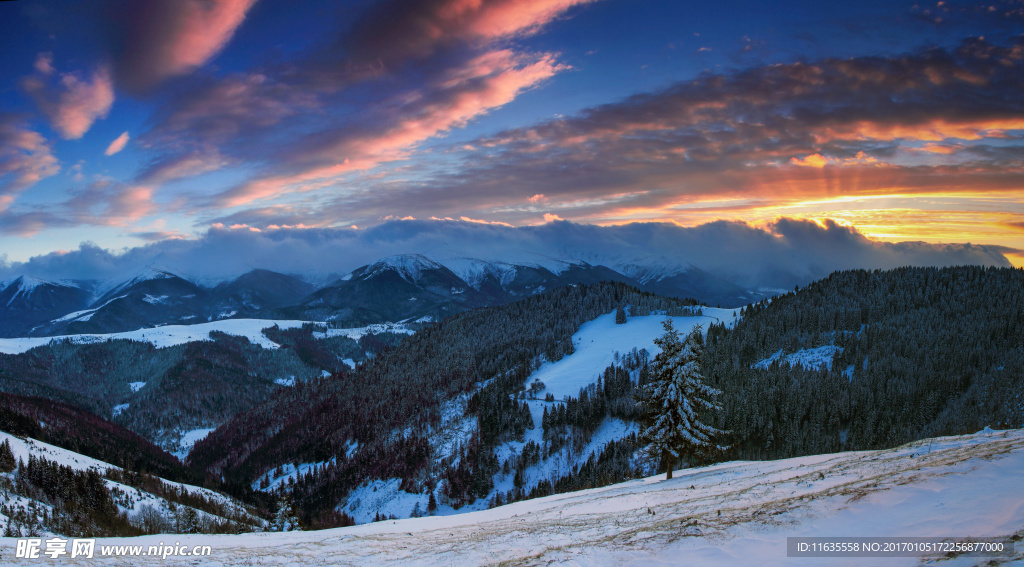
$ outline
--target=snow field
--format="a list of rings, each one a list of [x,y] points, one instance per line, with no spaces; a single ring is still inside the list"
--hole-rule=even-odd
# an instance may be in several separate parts
[[[252,343],[267,349],[276,349],[280,347],[263,334],[264,329],[276,326],[282,329],[297,328],[307,324],[327,326],[322,322],[291,320],[239,319],[228,319],[192,325],[169,325],[120,333],[69,335],[46,337],[0,338],[0,354],[19,354],[54,341],[67,341],[77,344],[85,344],[124,339],[150,343],[160,349],[196,341],[210,341],[210,332],[222,332],[229,335],[245,337]],[[314,332],[313,337],[320,339],[338,336],[345,336],[356,340],[368,334],[391,333],[414,334],[412,330],[401,324],[385,323],[350,329],[326,329],[322,332]]]
[[[625,354],[634,348],[647,350],[652,358],[661,351],[653,341],[665,333],[661,322],[670,318],[676,330],[684,337],[697,325],[702,325],[705,332],[710,324],[723,322],[730,327],[736,320],[733,310],[703,307],[703,316],[669,317],[662,315],[628,317],[626,324],[616,325],[614,312],[600,316],[582,325],[572,338],[575,352],[555,362],[545,362],[528,380],[527,385],[538,379],[545,384],[546,389],[540,393],[540,398],[549,392],[559,401],[568,396],[577,397],[580,389],[597,381],[598,375],[614,362],[615,352]]]
[[[185,545],[211,545],[214,555],[203,558],[203,565],[415,564],[420,565],[542,564],[599,565],[864,565],[865,558],[794,559],[785,557],[787,536],[1003,536],[1024,532],[1024,495],[1019,488],[1019,476],[1024,467],[1024,431],[1012,430],[921,441],[890,450],[839,453],[766,462],[728,462],[704,468],[678,471],[674,480],[665,481],[663,475],[590,490],[527,501],[475,513],[382,522],[324,531],[225,535],[172,536]],[[102,539],[97,545],[156,545],[172,535]],[[134,557],[135,565],[192,565],[186,558]],[[921,558],[902,557],[873,562],[888,567],[920,565]],[[958,558],[939,562],[944,566],[985,564],[988,558]],[[121,564],[124,558],[96,558],[81,565]],[[15,539],[3,538],[0,547],[14,548]],[[1024,550],[1016,549],[1015,563],[1024,561]],[[33,565],[32,560],[14,560],[14,564]]]
[[[215,428],[198,428],[189,431],[183,432],[180,439],[177,444],[177,449],[171,453],[180,460],[184,460],[191,451],[195,444],[204,438],[215,430]]]

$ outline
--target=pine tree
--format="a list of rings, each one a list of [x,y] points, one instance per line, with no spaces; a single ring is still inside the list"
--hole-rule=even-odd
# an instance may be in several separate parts
[[[271,524],[271,531],[278,531],[283,532],[301,530],[300,524],[294,507],[291,493],[283,491],[278,503],[278,509]]]
[[[627,320],[626,314],[623,306],[619,305],[616,310],[615,319],[615,324],[626,324]]]
[[[0,445],[0,472],[10,472],[14,470],[16,466],[16,463],[9,440],[5,439],[2,445]]]
[[[435,495],[433,489],[430,492],[428,503],[428,512],[433,515],[437,508],[437,503]]]
[[[701,371],[701,358],[703,350],[703,339],[700,326],[696,327],[685,340],[681,340],[671,321],[667,319],[664,323],[665,334],[654,341],[662,350],[652,362],[650,380],[644,387],[645,396],[642,402],[645,412],[645,428],[642,434],[642,440],[654,458],[660,458],[667,466],[667,479],[671,479],[673,469],[679,458],[685,457],[698,462],[708,461],[716,452],[726,450],[715,441],[715,437],[724,433],[700,421],[702,414],[721,409],[715,400],[721,392],[705,384]]]

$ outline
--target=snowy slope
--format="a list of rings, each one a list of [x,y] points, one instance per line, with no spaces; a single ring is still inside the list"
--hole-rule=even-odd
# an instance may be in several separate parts
[[[189,342],[210,340],[210,333],[216,331],[230,335],[246,337],[252,343],[268,349],[274,349],[280,347],[264,335],[262,331],[275,325],[282,329],[296,328],[308,324],[318,325],[326,327],[325,323],[296,320],[230,319],[192,325],[169,325],[120,333],[69,335],[50,337],[0,338],[0,353],[9,354],[19,354],[36,347],[48,344],[52,341],[68,341],[79,344],[102,342],[112,340],[125,339],[150,343],[159,348],[184,344]],[[325,329],[324,333],[315,332],[313,336],[320,338],[347,336],[355,340],[367,334],[376,334],[384,332],[410,334],[414,332],[401,324],[388,323],[352,329]]]
[[[383,522],[325,531],[226,535],[172,536],[185,545],[211,545],[213,555],[202,558],[202,565],[415,564],[419,565],[548,564],[586,565],[880,565],[896,567],[922,564],[918,557],[797,559],[786,557],[787,536],[1005,536],[1024,532],[1024,493],[1019,489],[1020,473],[1024,468],[1024,431],[1014,430],[926,440],[889,450],[840,453],[767,462],[729,462],[705,468],[680,471],[671,482],[659,476],[586,491],[552,496],[469,514]],[[131,557],[134,565],[193,565],[195,560],[179,557],[162,558]],[[100,539],[97,544],[157,545],[169,536]],[[944,566],[987,564],[988,557],[962,557],[938,562]],[[121,565],[126,558],[97,558],[79,565]],[[4,559],[15,565],[38,564],[41,560],[14,560],[8,551]],[[16,541],[3,537],[0,546],[12,551]],[[1014,563],[1024,563],[1024,550],[1018,544]]]
[[[527,429],[522,441],[508,441],[495,448],[499,464],[522,451],[530,441],[544,447],[542,420],[544,408],[550,410],[568,396],[577,397],[581,388],[597,382],[598,376],[615,361],[616,353],[627,353],[634,348],[647,350],[652,357],[661,351],[652,342],[664,333],[662,322],[671,318],[676,329],[685,334],[700,324],[706,332],[709,324],[722,321],[731,326],[735,320],[732,310],[703,308],[703,315],[667,317],[663,315],[629,317],[626,324],[616,325],[614,312],[600,316],[582,325],[573,336],[575,352],[556,362],[546,362],[527,379],[527,385],[538,379],[547,386],[527,401],[533,420],[533,429]],[[608,442],[620,440],[637,431],[636,424],[608,417],[581,451],[577,451],[569,444],[524,470],[524,490],[528,492],[544,480],[554,482],[585,462],[594,452],[598,456]],[[407,519],[417,503],[425,511],[428,494],[410,494],[399,489],[400,479],[393,478],[366,483],[349,494],[339,508],[362,523],[372,520],[377,514]],[[450,456],[459,444],[466,444],[476,429],[476,420],[462,417],[463,411],[454,403],[441,413],[446,416],[431,435],[433,455]],[[499,472],[494,475],[494,487],[488,495],[457,510],[441,505],[436,514],[447,515],[487,509],[489,500],[499,492],[506,493],[514,487],[514,473],[505,474]],[[557,401],[547,402],[542,399],[550,392]]]
[[[625,354],[634,348],[647,350],[652,358],[661,351],[653,341],[664,333],[663,320],[671,319],[676,330],[684,337],[697,325],[702,325],[705,333],[710,324],[724,322],[730,327],[735,320],[734,310],[703,307],[703,316],[695,317],[669,317],[656,315],[628,317],[626,324],[616,325],[614,312],[600,316],[592,321],[583,324],[573,336],[575,352],[556,362],[546,362],[529,378],[528,383],[539,380],[547,386],[541,394],[551,393],[557,401],[567,396],[577,396],[581,388],[597,381],[598,375],[614,362],[615,353]]]
[[[95,470],[101,474],[108,469],[122,470],[122,468],[72,451],[30,438],[22,438],[0,431],[0,442],[9,441],[15,459],[27,462],[30,454],[80,471]],[[121,510],[131,513],[137,511],[144,505],[150,505],[169,513],[172,506],[164,498],[112,481],[104,479],[108,489],[117,488],[127,495],[119,503]],[[180,483],[163,479],[159,479],[167,486],[177,489],[181,489],[190,494],[203,497],[224,506],[228,510],[241,516],[252,517],[247,510],[232,499],[210,489]],[[10,493],[0,493],[0,503],[20,502],[26,499]],[[6,527],[8,519],[0,513],[0,524]],[[0,555],[5,561],[9,556],[4,550]],[[201,517],[207,513],[197,510]],[[131,507],[126,507],[124,503],[131,503]]]

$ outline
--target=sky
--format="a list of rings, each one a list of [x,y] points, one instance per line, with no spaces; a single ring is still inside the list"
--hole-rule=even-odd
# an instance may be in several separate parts
[[[618,225],[657,222],[687,227],[724,226],[785,238],[778,227],[811,226],[871,243],[969,244],[1024,267],[1024,0],[965,2],[860,1],[500,0],[306,0],[98,0],[86,2],[18,0],[0,5],[0,264],[9,268],[64,256],[169,249],[182,242],[224,240],[230,232],[307,241],[354,230],[364,242],[372,228],[439,219],[458,225]]]

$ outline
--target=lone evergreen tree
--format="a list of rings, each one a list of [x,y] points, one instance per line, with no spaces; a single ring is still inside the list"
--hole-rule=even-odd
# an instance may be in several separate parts
[[[721,409],[715,400],[721,391],[704,384],[701,369],[701,357],[703,349],[703,338],[700,326],[695,327],[685,340],[681,340],[671,321],[667,319],[664,323],[665,334],[654,342],[663,350],[653,360],[650,371],[650,381],[644,386],[645,396],[641,403],[644,409],[645,428],[641,436],[650,454],[666,463],[667,469],[666,479],[671,479],[674,467],[680,457],[687,456],[699,462],[707,461],[714,453],[726,449],[715,442],[715,437],[723,432],[700,421],[701,414]]]
[[[278,502],[278,509],[271,523],[270,531],[278,532],[297,531],[302,529],[294,507],[291,493],[287,492],[282,492]]]
[[[615,324],[625,324],[627,321],[627,317],[624,309],[622,305],[619,305],[616,310],[615,319]]]

